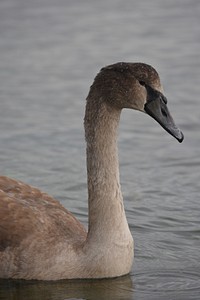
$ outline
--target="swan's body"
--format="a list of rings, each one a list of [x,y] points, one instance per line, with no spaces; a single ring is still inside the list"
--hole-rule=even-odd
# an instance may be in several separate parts
[[[0,278],[16,278],[50,280],[54,280],[66,278],[96,278],[120,276],[129,273],[133,258],[133,240],[128,225],[125,214],[119,179],[117,144],[117,129],[122,108],[130,108],[146,112],[152,116],[168,131],[181,142],[183,138],[182,133],[176,128],[168,112],[157,72],[151,67],[144,64],[119,63],[102,69],[95,79],[87,99],[85,119],[85,129],[87,148],[88,191],[89,213],[89,224],[88,233],[76,218],[70,213],[58,202],[46,194],[21,182],[13,180],[7,177],[0,177]],[[160,111],[156,113],[158,101],[160,103]]]

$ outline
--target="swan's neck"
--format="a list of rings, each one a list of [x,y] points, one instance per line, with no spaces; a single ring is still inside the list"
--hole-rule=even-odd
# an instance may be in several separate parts
[[[89,214],[89,222],[88,239],[105,241],[103,242],[115,239],[119,241],[130,236],[130,232],[128,226],[125,214],[119,179],[119,169],[117,145],[117,131],[121,110],[112,108],[104,102],[99,100],[98,104],[91,99],[88,99],[85,118],[85,128],[87,147],[87,162],[88,184]]]

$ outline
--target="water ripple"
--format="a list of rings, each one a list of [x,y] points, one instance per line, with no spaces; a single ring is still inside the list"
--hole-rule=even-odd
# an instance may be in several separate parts
[[[145,294],[149,295],[148,299],[158,299],[153,297],[162,296],[162,299],[169,299],[169,296],[172,295],[176,298],[173,299],[199,299],[200,291],[200,277],[198,273],[192,271],[190,272],[182,270],[179,271],[175,270],[167,270],[163,271],[159,270],[152,273],[151,271],[134,274],[134,285],[135,289]]]

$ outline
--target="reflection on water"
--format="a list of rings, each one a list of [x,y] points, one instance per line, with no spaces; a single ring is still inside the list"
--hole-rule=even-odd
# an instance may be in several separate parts
[[[94,77],[102,66],[119,61],[140,61],[152,64],[160,73],[170,108],[176,122],[184,132],[185,140],[181,146],[152,120],[145,115],[130,111],[124,111],[121,119],[119,139],[120,169],[122,186],[128,220],[135,242],[135,258],[131,275],[121,278],[109,280],[42,282],[30,282],[6,280],[0,280],[0,299],[153,299],[171,299],[182,300],[199,299],[200,289],[200,212],[199,204],[200,178],[199,158],[200,154],[200,141],[199,124],[200,116],[199,97],[200,91],[199,80],[200,58],[199,22],[200,4],[199,0],[139,1],[134,0],[118,1],[111,0],[93,1],[33,0],[0,0],[0,146],[1,174],[20,179],[40,188],[58,199],[87,226],[87,198],[83,118],[86,95]]]
[[[45,300],[54,299],[60,300],[61,299],[103,299],[120,299],[125,300],[132,299],[133,288],[133,284],[131,280],[130,276],[125,276],[120,278],[105,280],[78,280],[74,281],[70,280],[64,280],[56,282],[45,282],[29,281],[29,282],[18,280],[19,281],[10,280],[12,281],[4,280],[0,281],[0,299],[28,299],[32,300],[41,299]],[[9,298],[5,298],[9,296]]]
[[[35,300],[39,297],[44,300],[55,299],[98,299],[96,300],[113,299],[127,300],[136,299],[167,299],[176,299],[172,297],[175,295],[177,299],[199,299],[200,284],[199,273],[186,273],[183,271],[172,270],[168,271],[156,271],[153,273],[146,271],[143,273],[134,274],[133,280],[129,275],[113,279],[89,280],[63,280],[55,282],[51,282],[15,280],[0,280],[0,299],[26,299]]]

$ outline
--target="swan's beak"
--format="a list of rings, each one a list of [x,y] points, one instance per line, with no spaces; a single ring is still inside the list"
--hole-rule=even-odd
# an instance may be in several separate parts
[[[162,93],[160,96],[155,98],[152,100],[147,101],[144,108],[145,112],[155,119],[164,129],[174,137],[181,143],[183,141],[184,137],[183,133],[180,130],[175,124],[173,119],[167,107],[167,102],[165,96],[161,97]]]

